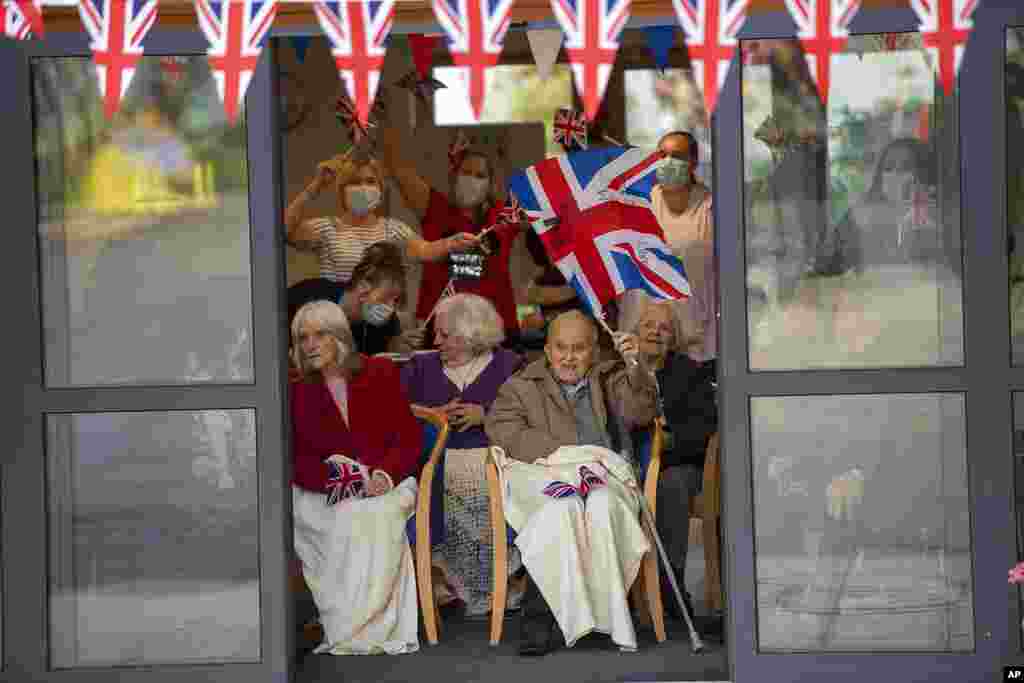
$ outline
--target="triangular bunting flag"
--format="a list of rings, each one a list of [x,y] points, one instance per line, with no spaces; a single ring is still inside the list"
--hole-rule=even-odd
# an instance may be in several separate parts
[[[630,16],[630,0],[551,0],[552,10],[565,35],[565,45],[568,59],[572,67],[577,90],[584,104],[584,113],[591,123],[597,116],[619,47],[619,37]]]
[[[549,78],[561,47],[563,35],[559,29],[536,29],[527,31],[527,37],[537,68],[538,76],[542,80]]]
[[[0,29],[6,37],[18,40],[25,40],[31,37],[39,39],[44,38],[44,30],[41,0],[0,0]]]
[[[848,26],[861,7],[861,0],[784,0],[793,20],[797,26],[797,34],[812,76],[816,84],[821,101],[827,107],[830,86],[831,60],[832,55],[842,52],[846,46],[849,36]]]
[[[114,115],[133,78],[137,64],[143,54],[142,42],[157,20],[157,0],[79,0],[78,9],[82,24],[91,39],[90,47],[92,51],[101,93],[104,101],[104,114],[109,119]]]
[[[971,18],[981,0],[910,0],[910,4],[920,22],[919,29],[922,35],[922,42],[930,57],[932,67],[940,81],[946,96],[950,96],[962,62],[964,52],[973,24]]]
[[[263,45],[276,15],[277,1],[245,0],[193,0],[200,28],[210,44],[208,59],[228,119],[233,123],[237,121],[248,85],[257,66]]]
[[[312,39],[310,36],[292,36],[290,41],[298,62],[303,63],[309,46]]]
[[[375,1],[334,1],[316,0],[313,6],[321,27],[332,45],[332,54],[347,92],[354,106],[359,123],[365,128],[377,90],[386,49],[384,43],[391,29],[393,18],[394,0]]]
[[[408,38],[410,49],[416,70],[421,80],[425,79],[430,75],[430,71],[433,64],[433,51],[442,38],[439,35],[409,34]]]
[[[673,0],[675,11],[685,36],[685,42],[695,81],[702,91],[704,99],[706,116],[710,120],[717,104],[718,96],[725,83],[733,57],[737,48],[737,37],[745,22],[749,0]]]
[[[656,66],[660,71],[664,71],[668,67],[669,59],[669,52],[675,40],[675,27],[671,26],[653,26],[643,28],[648,46],[654,58]]]

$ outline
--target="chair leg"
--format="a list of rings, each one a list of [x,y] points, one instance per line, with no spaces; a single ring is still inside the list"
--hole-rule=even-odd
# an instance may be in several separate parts
[[[630,588],[630,596],[636,609],[636,612],[639,623],[646,625],[653,623],[651,617],[651,610],[646,598],[645,590],[646,586],[646,576],[645,563],[641,561],[641,567],[637,577]]]
[[[428,643],[435,646],[438,642],[438,634],[440,622],[440,617],[436,607],[433,593],[431,551],[429,540],[429,529],[427,525],[429,521],[418,516],[416,529],[417,537],[415,565],[421,613]]]
[[[719,543],[719,520],[715,518],[705,518],[703,522],[703,538],[705,558],[705,603],[709,609],[721,609],[722,602],[721,597],[721,569],[719,559],[720,548]]]
[[[496,473],[491,466],[487,466],[487,479],[489,494],[493,552],[493,579],[490,646],[497,646],[501,639],[507,595],[508,574],[507,543],[507,531],[501,505],[501,494]]]
[[[642,562],[642,575],[645,583],[646,603],[649,614],[654,627],[657,643],[663,643],[667,638],[664,616],[664,609],[661,597],[660,580],[656,549],[652,548],[645,556]]]

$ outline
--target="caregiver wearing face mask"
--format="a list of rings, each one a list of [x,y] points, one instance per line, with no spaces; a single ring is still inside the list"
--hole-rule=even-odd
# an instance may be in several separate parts
[[[431,188],[401,151],[401,142],[397,131],[389,125],[382,136],[382,160],[387,170],[396,180],[405,204],[420,217],[423,236],[427,239],[445,239],[462,234],[478,235],[494,224],[505,199],[504,182],[497,176],[495,166],[487,155],[471,148],[449,156],[451,190],[447,195]],[[509,272],[510,252],[522,226],[505,224],[489,233],[484,242],[490,249],[482,279],[459,279],[454,284],[456,291],[477,294],[491,301],[504,321],[506,337],[510,341],[518,338],[518,321],[514,293]],[[416,315],[421,320],[428,318],[449,280],[447,263],[431,263],[424,266]]]
[[[353,270],[351,283],[343,289],[338,302],[349,321],[356,349],[360,354],[371,355],[384,352],[400,352],[419,347],[423,332],[421,327],[402,332],[396,312],[405,299],[406,272],[400,247],[390,242],[380,242],[369,246],[362,259]]]
[[[401,221],[381,215],[383,173],[378,161],[370,159],[357,159],[347,152],[319,164],[316,175],[305,189],[297,195],[287,209],[285,217],[288,243],[297,248],[316,252],[319,259],[321,278],[330,282],[344,284],[351,281],[353,270],[368,246],[377,242],[388,241],[404,245],[407,255],[415,261],[440,261],[453,251],[463,250],[475,242],[470,235],[455,235],[435,241],[425,241],[411,228]],[[303,219],[309,202],[328,189],[333,190],[337,198],[336,215]]]

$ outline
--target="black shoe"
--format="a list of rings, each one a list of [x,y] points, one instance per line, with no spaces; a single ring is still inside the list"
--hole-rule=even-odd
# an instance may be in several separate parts
[[[720,614],[716,614],[701,619],[699,625],[695,623],[695,627],[697,627],[701,636],[706,639],[720,642],[724,642],[724,617]]]
[[[565,645],[564,637],[560,628],[539,590],[531,578],[527,575],[527,585],[521,605],[521,630],[519,654],[525,656],[542,656]]]

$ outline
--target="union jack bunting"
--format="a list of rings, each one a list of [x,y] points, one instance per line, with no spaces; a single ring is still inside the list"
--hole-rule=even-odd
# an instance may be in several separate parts
[[[576,487],[569,483],[555,480],[545,486],[542,492],[546,495],[553,498],[565,498],[580,495]]]
[[[662,230],[651,210],[650,193],[656,182],[655,173],[662,155],[634,148],[615,147],[583,151],[547,159],[513,176],[508,188],[519,200],[551,259],[596,317],[602,314],[604,305],[626,290],[641,289],[657,299],[685,299],[691,294],[683,266],[667,246]]]
[[[749,0],[683,0],[672,0],[676,15],[685,35],[685,41],[695,81],[703,92],[706,116],[710,119],[716,107],[718,96],[724,86],[737,46],[737,37],[746,20]]]
[[[861,7],[861,0],[785,0],[787,8],[798,29],[797,36],[803,49],[812,77],[815,81],[822,103],[827,106],[830,87],[830,68],[832,55],[843,51],[847,44],[849,36],[848,26]]]
[[[241,0],[226,0],[222,2],[210,0],[193,0],[199,25],[210,45],[207,53],[210,66],[228,118],[233,124],[239,115],[247,88],[258,63],[262,48],[276,14],[277,1]]]
[[[4,36],[17,40],[25,40],[31,37],[42,38],[44,34],[41,0],[0,0],[0,24]]]
[[[580,496],[585,499],[591,491],[597,488],[606,486],[605,480],[593,472],[586,465],[581,465],[579,469],[580,479],[580,483],[578,489]]]
[[[929,55],[932,67],[941,83],[945,94],[949,97],[953,91],[953,85],[960,69],[965,47],[973,25],[971,18],[979,4],[979,0],[910,0],[910,4],[920,22],[919,27],[923,44]]]
[[[567,153],[575,149],[586,150],[588,145],[588,137],[587,122],[582,113],[572,109],[564,108],[559,108],[555,114],[553,125],[553,141],[561,145]]]
[[[583,100],[585,117],[591,122],[596,118],[619,47],[619,36],[629,18],[630,0],[551,0],[552,10],[565,36],[565,49],[573,71],[576,88]]]
[[[364,130],[367,126],[371,110],[377,91],[386,50],[386,41],[393,25],[394,0],[372,0],[364,2],[315,0],[313,7],[322,29],[332,45],[332,55],[349,97],[354,104],[356,117]]]
[[[454,67],[458,69],[466,84],[471,108],[475,120],[479,121],[483,108],[486,85],[486,70],[498,64],[506,32],[510,24],[509,16],[514,0],[433,0],[432,4],[435,17],[447,36],[449,49]]]
[[[138,63],[143,54],[142,41],[157,20],[157,0],[79,0],[78,9],[82,24],[91,39],[90,47],[93,53],[100,90],[104,101],[104,114],[108,119],[113,116],[133,77]]]
[[[326,504],[330,506],[350,498],[361,498],[365,496],[366,483],[367,479],[363,467],[358,463],[348,458],[344,458],[339,462],[332,460],[327,460],[328,472],[327,488],[328,492]]]

